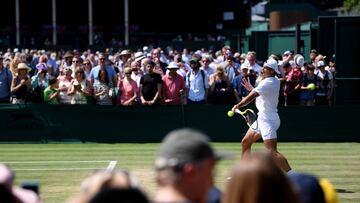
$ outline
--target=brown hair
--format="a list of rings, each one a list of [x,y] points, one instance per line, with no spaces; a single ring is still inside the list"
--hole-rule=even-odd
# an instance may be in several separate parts
[[[231,173],[231,179],[227,184],[222,203],[296,203],[300,203],[291,185],[283,171],[278,167],[273,159],[268,154],[262,153],[254,153],[241,160],[236,164]]]

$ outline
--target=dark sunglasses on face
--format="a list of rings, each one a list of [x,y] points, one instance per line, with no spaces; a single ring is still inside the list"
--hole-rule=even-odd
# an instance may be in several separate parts
[[[105,61],[105,58],[101,58],[98,60],[102,61]]]

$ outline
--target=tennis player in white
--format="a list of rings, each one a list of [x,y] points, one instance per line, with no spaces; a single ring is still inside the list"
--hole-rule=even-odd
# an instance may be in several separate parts
[[[250,83],[245,80],[243,81],[245,88],[250,91],[249,95],[244,98],[237,104],[233,106],[232,111],[238,109],[247,105],[255,99],[255,103],[258,110],[257,129],[251,126],[242,140],[242,157],[251,152],[251,148],[252,144],[262,137],[266,148],[273,156],[283,170],[287,172],[291,169],[285,157],[277,151],[277,132],[276,132],[280,125],[280,119],[277,110],[280,82],[276,75],[280,73],[278,67],[277,61],[273,59],[270,59],[265,62],[260,77],[259,75],[257,86],[254,88]]]

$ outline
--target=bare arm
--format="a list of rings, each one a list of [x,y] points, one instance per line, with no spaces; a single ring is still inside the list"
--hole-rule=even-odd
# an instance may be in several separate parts
[[[247,96],[243,99],[237,104],[233,106],[232,111],[236,111],[235,110],[247,105],[251,102],[257,97],[260,95],[255,91],[251,91],[248,96]]]

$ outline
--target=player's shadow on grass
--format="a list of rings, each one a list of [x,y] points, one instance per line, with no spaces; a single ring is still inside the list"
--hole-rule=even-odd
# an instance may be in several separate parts
[[[335,190],[339,193],[355,193],[355,192],[344,189],[337,189]]]

